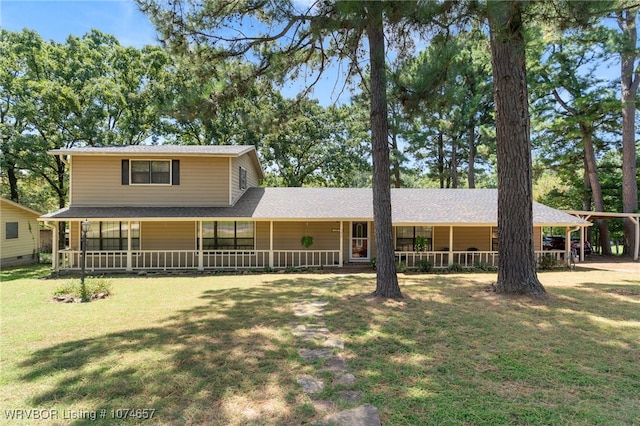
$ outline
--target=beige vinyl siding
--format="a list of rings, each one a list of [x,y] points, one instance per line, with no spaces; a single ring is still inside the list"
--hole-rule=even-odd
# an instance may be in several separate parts
[[[449,232],[450,228],[447,226],[435,226],[433,229],[433,251],[448,251],[450,243],[449,236]]]
[[[454,251],[465,251],[469,248],[476,248],[480,251],[491,251],[491,226],[470,227],[462,226],[453,226],[453,247],[450,248]],[[449,235],[450,226],[437,226],[433,228],[433,247],[434,251],[443,251],[449,249],[450,242]]]
[[[543,250],[542,239],[542,227],[534,227],[533,231],[534,233],[534,246],[536,251],[538,251]]]
[[[334,221],[330,222],[274,222],[274,250],[305,250],[301,243],[302,236],[307,235],[313,237],[313,244],[308,250],[339,250],[340,246],[340,236],[339,232],[333,232],[332,229],[339,229],[339,224]]]
[[[481,251],[491,251],[491,227],[453,227],[453,251],[465,251],[471,248],[475,248]]]
[[[227,206],[229,202],[229,193],[228,158],[190,156],[186,157],[151,157],[135,156],[126,157],[112,156],[92,156],[74,155],[72,159],[71,194],[71,205],[78,206]],[[180,160],[180,185],[121,185],[121,163],[123,159],[134,160]]]
[[[38,258],[36,257],[40,250],[40,226],[37,220],[38,216],[8,203],[2,202],[1,209],[1,225],[0,236],[1,240],[0,253],[1,258],[0,262],[4,267],[13,264],[28,263]],[[6,239],[6,223],[18,223],[18,238]]]
[[[255,222],[255,250],[270,250],[270,222],[267,221],[263,222]],[[274,238],[274,245],[275,243],[275,236]]]
[[[196,244],[197,240],[196,231],[196,222],[192,221],[186,221],[182,222],[145,222],[141,223],[141,250],[197,250]]]
[[[232,195],[231,204],[235,204],[245,191],[240,189],[239,174],[239,168],[242,167],[247,171],[247,188],[256,187],[258,186],[258,175],[253,162],[247,153],[243,155],[231,159],[231,190]]]
[[[81,239],[80,230],[80,222],[75,221],[68,223],[69,235],[69,245],[71,250],[80,250],[80,237]]]

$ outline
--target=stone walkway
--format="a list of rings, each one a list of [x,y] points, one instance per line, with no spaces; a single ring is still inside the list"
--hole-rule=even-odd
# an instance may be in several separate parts
[[[323,320],[324,309],[329,303],[321,299],[323,293],[335,283],[327,282],[312,293],[314,300],[299,300],[294,307],[294,315],[300,319],[300,324],[295,325],[292,330],[292,334],[298,338],[300,345],[297,352],[303,361],[310,364],[320,361],[322,365],[316,372],[321,373],[331,373],[331,383],[326,383],[323,378],[310,374],[299,374],[296,379],[303,391],[311,397],[313,406],[317,412],[324,414],[322,418],[312,424],[318,425],[379,426],[381,422],[377,408],[369,404],[360,405],[343,411],[335,412],[335,403],[330,400],[314,399],[314,395],[323,391],[326,386],[342,386],[350,389],[340,391],[340,401],[349,404],[360,404],[363,394],[361,390],[351,389],[357,383],[357,379],[349,370],[346,362],[339,352],[344,349],[344,342],[337,336],[332,334]]]

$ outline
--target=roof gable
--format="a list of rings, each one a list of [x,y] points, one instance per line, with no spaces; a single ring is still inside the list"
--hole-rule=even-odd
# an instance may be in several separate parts
[[[21,210],[28,214],[32,215],[33,216],[38,217],[42,215],[42,213],[36,211],[30,208],[17,203],[11,200],[7,199],[3,197],[0,197],[0,205],[5,206],[10,206]]]

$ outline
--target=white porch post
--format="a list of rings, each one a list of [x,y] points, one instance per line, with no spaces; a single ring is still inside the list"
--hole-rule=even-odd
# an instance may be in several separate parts
[[[127,223],[127,256],[127,260],[126,271],[132,271],[132,237],[132,229],[131,222],[130,219]]]
[[[339,251],[339,267],[343,268],[343,255],[344,251],[343,246],[343,235],[344,231],[343,226],[343,222],[341,219],[340,224],[340,229],[339,236],[340,240]]]
[[[639,255],[640,237],[640,216],[638,216],[634,218],[630,218],[635,225],[635,239],[634,256],[634,260],[638,260]]]
[[[584,263],[585,253],[585,249],[584,251],[585,243],[584,245],[585,235],[585,227],[581,226],[580,231],[580,245],[581,249],[580,250],[580,261]],[[569,243],[570,245],[570,241],[569,239]]]
[[[453,226],[449,226],[449,250],[448,261],[448,265],[452,265],[453,263]]]
[[[58,227],[60,222],[53,222],[52,229],[52,268],[55,272],[59,271],[58,246],[59,248],[59,231]]]
[[[269,267],[272,268],[274,267],[274,262],[273,241],[273,221],[270,221],[270,232],[269,253]]]
[[[198,268],[199,272],[204,270],[204,265],[203,242],[203,221],[201,220],[197,222],[196,222],[198,229]]]
[[[566,263],[569,267],[570,264],[571,246],[571,232],[570,228],[567,228],[565,238],[565,257]]]

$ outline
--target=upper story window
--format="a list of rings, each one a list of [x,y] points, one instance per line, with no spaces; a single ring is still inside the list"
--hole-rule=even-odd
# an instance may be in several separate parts
[[[180,185],[180,164],[179,160],[122,160],[122,185]]]
[[[170,168],[171,162],[168,160],[157,160],[151,161],[131,160],[131,184],[170,184],[171,166]]]

